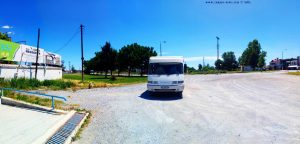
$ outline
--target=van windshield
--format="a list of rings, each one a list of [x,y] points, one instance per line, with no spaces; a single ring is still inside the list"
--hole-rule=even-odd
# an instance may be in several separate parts
[[[181,63],[150,63],[149,66],[148,74],[166,75],[177,74],[183,74],[183,64]]]

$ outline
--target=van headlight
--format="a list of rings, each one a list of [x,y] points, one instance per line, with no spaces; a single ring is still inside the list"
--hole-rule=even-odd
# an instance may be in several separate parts
[[[185,82],[183,81],[178,81],[178,84],[183,84]]]
[[[148,81],[149,84],[158,84],[158,81]]]
[[[177,81],[172,81],[172,84],[177,84],[179,82]]]

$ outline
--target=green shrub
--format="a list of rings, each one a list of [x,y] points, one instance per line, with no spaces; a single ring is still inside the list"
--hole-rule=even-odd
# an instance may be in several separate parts
[[[29,78],[28,83],[31,88],[39,87],[43,85],[42,84],[39,80],[35,79],[30,79]]]
[[[14,79],[6,80],[0,80],[0,86],[2,87],[6,87],[20,89],[36,89],[41,87],[44,86],[48,87],[52,89],[64,89],[69,88],[75,85],[74,83],[70,81],[56,80],[48,80],[40,81],[35,79],[17,78],[12,78]]]
[[[43,85],[48,87],[52,87],[56,89],[64,89],[69,88],[75,85],[74,84],[74,83],[70,81],[56,80],[44,80],[43,83]]]
[[[110,78],[111,81],[113,81],[117,80],[116,76],[114,75],[113,74]]]
[[[39,80],[33,79],[18,78],[14,78],[9,81],[10,87],[20,89],[28,89],[37,88],[41,86],[42,86],[42,84]]]

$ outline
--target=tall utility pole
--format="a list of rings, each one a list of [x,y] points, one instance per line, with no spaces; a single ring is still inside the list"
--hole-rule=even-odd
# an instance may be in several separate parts
[[[219,39],[221,39],[217,36],[216,35],[217,41],[217,61],[219,58]]]
[[[204,57],[203,55],[203,68],[205,66]]]
[[[38,34],[37,47],[36,56],[36,60],[35,73],[35,79],[37,79],[38,66],[38,62],[39,48],[40,34],[40,28],[38,28]]]
[[[166,43],[166,41],[160,41],[160,56],[162,56],[162,53],[161,42]]]
[[[83,27],[84,27],[81,23],[80,27],[81,35],[81,57],[82,63],[81,67],[82,77],[82,83],[84,80],[83,66],[84,61],[83,50]]]

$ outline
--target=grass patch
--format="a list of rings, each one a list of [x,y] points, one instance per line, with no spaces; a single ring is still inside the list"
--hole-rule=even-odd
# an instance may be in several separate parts
[[[142,83],[147,82],[147,78],[145,75],[144,77],[136,76],[129,77],[125,76],[119,76],[121,77],[114,76],[110,77],[109,75],[106,79],[105,76],[99,75],[84,75],[84,78],[85,82],[92,82],[96,85],[98,84],[103,86],[114,85],[131,84]],[[80,82],[81,80],[81,74],[64,74],[63,77],[63,79],[68,80],[76,80]]]
[[[211,70],[207,71],[194,71],[187,73],[192,75],[201,74],[227,74],[242,73],[260,73],[265,72],[263,73],[270,72],[275,72],[275,70],[261,71],[243,71],[237,70],[233,71],[219,70],[221,71],[215,70]]]
[[[296,72],[288,72],[289,75],[293,75],[300,76],[300,71]]]
[[[17,78],[12,78],[14,79],[6,80],[0,80],[0,87],[12,88],[19,89],[32,90],[41,88],[45,88],[50,89],[57,90],[69,88],[75,85],[74,83],[70,81],[60,80],[48,80],[40,81],[35,79]]]
[[[209,70],[207,71],[192,71],[187,74],[189,74],[193,75],[198,74],[216,74],[223,73],[227,73],[227,71],[221,70],[220,71],[216,70]]]
[[[30,95],[26,95],[18,93],[16,93],[8,91],[4,91],[4,96],[12,99],[25,102],[38,105],[49,107],[52,107],[52,100],[48,98],[43,98],[35,96]],[[55,100],[55,109],[65,109],[66,106],[65,105],[63,101]]]
[[[74,137],[72,137],[72,140],[73,142],[81,138],[80,136],[82,132],[88,125],[91,121],[92,114],[91,111],[83,109],[78,109],[75,111],[83,113],[88,113],[88,115],[79,129]]]

